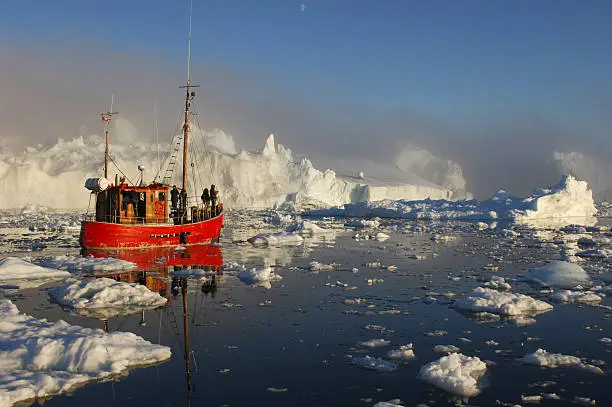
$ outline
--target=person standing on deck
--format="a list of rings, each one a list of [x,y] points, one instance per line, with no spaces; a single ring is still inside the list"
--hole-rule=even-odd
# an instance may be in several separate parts
[[[216,189],[214,184],[212,184],[210,190],[211,210],[211,217],[213,217],[217,215],[218,210],[217,206],[218,198],[218,192]]]
[[[204,214],[205,212],[204,218],[207,219],[210,217],[209,211],[210,209],[210,202],[211,200],[208,188],[204,188],[201,198],[204,205]]]
[[[186,219],[187,211],[187,193],[184,189],[180,191],[180,211],[181,223],[185,223]]]

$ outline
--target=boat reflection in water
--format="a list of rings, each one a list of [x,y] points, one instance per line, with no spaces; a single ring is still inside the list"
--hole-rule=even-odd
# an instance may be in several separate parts
[[[191,405],[191,396],[194,390],[191,379],[192,359],[195,365],[195,356],[191,350],[189,339],[188,288],[192,291],[194,283],[198,285],[195,291],[201,291],[205,297],[209,294],[214,299],[222,274],[221,268],[223,263],[222,253],[220,247],[216,245],[196,245],[185,247],[158,247],[133,250],[118,250],[82,249],[82,256],[109,257],[129,261],[137,264],[137,268],[131,271],[127,271],[114,273],[85,275],[85,277],[96,278],[103,277],[112,278],[118,281],[142,284],[152,291],[157,292],[169,300],[165,307],[166,311],[171,310],[172,306],[171,302],[176,301],[180,293],[182,303],[183,343],[187,388],[188,404]],[[96,318],[104,320],[104,329],[108,332],[108,317],[101,315]],[[146,326],[145,311],[143,308],[139,325]]]
[[[202,285],[201,289],[204,294],[210,294],[214,296],[222,274],[221,269],[223,261],[221,249],[216,245],[195,245],[184,247],[160,247],[126,250],[115,250],[83,249],[80,253],[84,256],[92,256],[98,258],[114,258],[135,263],[138,267],[129,271],[85,274],[84,277],[93,278],[110,278],[118,281],[145,285],[149,290],[156,292],[167,299],[169,303],[177,298],[182,286],[183,276],[191,274],[197,277]],[[104,329],[108,331],[108,321],[110,317],[135,313],[134,309],[123,308],[115,310],[90,311],[83,315],[104,320]],[[144,309],[139,309],[135,312],[142,312],[141,325],[145,325]]]

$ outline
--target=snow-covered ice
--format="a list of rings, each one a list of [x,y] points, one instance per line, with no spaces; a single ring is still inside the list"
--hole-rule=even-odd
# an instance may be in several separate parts
[[[383,339],[371,339],[371,340],[359,342],[359,345],[365,347],[371,348],[375,348],[382,347],[390,345],[391,341]]]
[[[578,303],[591,304],[598,303],[602,301],[602,297],[592,292],[586,291],[586,292],[566,290],[559,290],[549,294],[549,298],[553,300],[561,302],[574,303]]]
[[[39,263],[41,266],[70,271],[95,272],[124,271],[134,270],[137,266],[136,263],[110,257],[96,258],[92,256],[84,257],[62,255],[60,256],[52,256],[41,259]]]
[[[155,292],[150,291],[146,286],[134,283],[119,282],[108,278],[97,278],[93,279],[84,279],[76,281],[68,281],[66,285],[55,287],[49,291],[51,295],[59,304],[78,309],[98,309],[109,308],[114,309],[113,313],[120,312],[124,308],[126,313],[137,311],[144,308],[153,308],[164,305],[167,300]]]
[[[68,277],[70,273],[52,268],[42,267],[16,257],[8,257],[0,259],[0,284],[9,284],[13,286],[24,288],[38,286],[48,282]]]
[[[576,264],[563,261],[552,261],[543,266],[529,270],[528,274],[525,277],[526,280],[541,284],[541,285],[550,287],[569,288],[574,288],[577,286],[590,283],[590,278],[584,269],[580,266]]]
[[[477,357],[469,357],[459,353],[454,353],[422,366],[417,377],[443,390],[452,394],[464,397],[469,397],[476,396],[480,391],[477,385],[477,380],[485,373],[487,366]]]
[[[252,244],[256,246],[281,246],[285,245],[290,246],[295,246],[300,245],[304,243],[304,239],[301,235],[297,233],[289,232],[283,231],[285,232],[281,232],[270,234],[259,234],[248,239],[247,241]]]
[[[366,369],[375,370],[381,372],[391,372],[397,370],[397,365],[393,362],[385,360],[381,358],[373,357],[367,355],[363,357],[356,357],[352,359],[353,364]]]
[[[582,362],[580,358],[574,356],[551,353],[543,349],[538,349],[536,352],[527,354],[520,359],[521,362],[540,366],[553,368],[561,366],[573,366],[581,364]]]
[[[271,266],[266,266],[262,267],[257,267],[251,268],[241,271],[238,275],[239,279],[248,284],[261,285],[265,287],[270,288],[270,281],[279,281],[282,277],[278,274],[274,273]]]
[[[124,332],[113,332],[108,334],[100,329],[90,329],[68,324],[62,320],[54,323],[36,319],[20,312],[11,301],[2,299],[0,303],[0,341],[2,345],[0,352],[0,406],[7,407],[22,401],[65,393],[86,382],[125,373],[129,368],[148,365],[164,361],[170,358],[171,352],[169,347],[153,344],[132,333]]]
[[[553,306],[547,303],[522,294],[518,294],[502,292],[487,288],[477,287],[468,295],[455,301],[454,306],[459,309],[477,312],[482,312],[482,311],[511,316],[525,314],[533,314],[552,310]]]
[[[415,354],[413,349],[413,345],[411,342],[410,344],[401,346],[397,349],[395,349],[388,351],[387,356],[388,358],[396,360],[411,360],[415,358]]]

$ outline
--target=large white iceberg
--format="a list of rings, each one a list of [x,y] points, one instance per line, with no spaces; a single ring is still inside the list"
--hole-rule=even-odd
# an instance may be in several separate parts
[[[325,206],[340,205],[345,203],[392,198],[424,199],[428,197],[438,199],[451,197],[453,191],[406,172],[406,181],[387,182],[367,177],[362,178],[340,177],[332,170],[321,171],[315,168],[307,158],[296,159],[288,148],[276,143],[272,134],[268,139],[262,152],[236,151],[232,137],[220,130],[205,132],[193,127],[191,135],[191,145],[209,153],[197,159],[201,161],[195,177],[207,185],[216,183],[226,207],[269,207],[287,202]],[[102,173],[104,154],[104,141],[100,136],[77,137],[70,141],[59,140],[54,146],[30,148],[17,155],[0,155],[0,208],[18,207],[33,203],[42,203],[53,208],[84,208],[88,206],[89,195],[83,186],[85,179],[98,176]],[[129,179],[136,182],[139,174],[136,165],[141,164],[148,168],[157,168],[157,146],[144,142],[129,144],[119,142],[111,146],[112,156],[123,168]],[[170,157],[160,164],[165,169]],[[147,178],[153,179],[155,172],[151,172]],[[181,175],[179,171],[173,175],[178,179]]]
[[[564,225],[575,223],[594,223],[594,216],[597,212],[594,203],[592,193],[587,183],[565,175],[558,184],[546,189],[539,189],[526,198],[517,198],[500,189],[491,199],[485,201],[467,200],[456,201],[427,199],[423,200],[385,200],[345,204],[342,208],[335,208],[324,210],[314,210],[309,213],[314,216],[382,217],[388,218],[459,220],[510,220],[521,224]]]
[[[79,385],[89,381],[125,373],[129,368],[148,365],[167,360],[171,357],[170,347],[153,344],[132,333],[124,332],[113,332],[108,334],[100,329],[92,329],[71,325],[63,321],[53,323],[37,319],[19,312],[18,308],[9,300],[0,300],[0,342],[3,346],[0,350],[0,407],[10,406],[18,402],[65,393]]]

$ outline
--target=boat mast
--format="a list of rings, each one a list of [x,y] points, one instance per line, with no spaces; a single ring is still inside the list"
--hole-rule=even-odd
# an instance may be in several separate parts
[[[101,119],[105,122],[105,157],[104,174],[104,178],[108,179],[108,172],[109,150],[109,138],[110,126],[113,114],[118,114],[118,112],[113,112],[114,96],[112,94],[111,101],[111,105],[110,110],[105,113],[100,114]]]
[[[189,112],[191,99],[195,96],[195,91],[192,95],[191,89],[190,76],[191,49],[192,5],[191,0],[189,3],[190,8],[189,11],[189,23],[188,46],[187,71],[187,85],[182,87],[186,88],[186,90],[184,123],[183,158],[182,187],[185,192],[187,189],[187,180],[188,158],[188,140],[190,128],[189,125]]]

